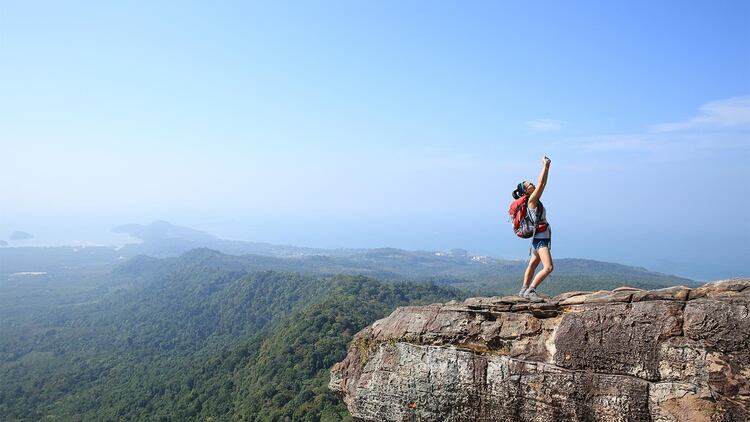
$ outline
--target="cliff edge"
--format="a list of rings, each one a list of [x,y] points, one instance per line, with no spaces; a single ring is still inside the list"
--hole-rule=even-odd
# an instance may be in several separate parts
[[[397,308],[391,315],[372,324],[353,338],[347,357],[332,368],[329,387],[341,395],[354,418],[371,421],[750,421],[750,279],[735,279],[706,284],[698,288],[675,287],[649,291],[625,288],[609,291],[564,293],[537,305],[515,296],[466,299],[463,303],[452,302],[426,306]]]

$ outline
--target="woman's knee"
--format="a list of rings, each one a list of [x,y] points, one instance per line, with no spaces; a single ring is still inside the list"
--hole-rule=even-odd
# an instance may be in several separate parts
[[[549,274],[549,273],[553,272],[554,268],[553,264],[551,262],[549,265],[545,265],[543,269],[543,271],[544,271]]]

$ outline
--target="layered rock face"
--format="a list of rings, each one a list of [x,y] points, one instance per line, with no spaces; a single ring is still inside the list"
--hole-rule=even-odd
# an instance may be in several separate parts
[[[566,293],[534,305],[518,297],[471,298],[461,303],[452,302],[419,307],[401,307],[356,335],[344,360],[333,367],[329,387],[341,395],[354,418],[371,421],[750,421],[750,279],[738,279],[712,283],[693,289],[678,287],[649,291],[624,288],[613,291]]]

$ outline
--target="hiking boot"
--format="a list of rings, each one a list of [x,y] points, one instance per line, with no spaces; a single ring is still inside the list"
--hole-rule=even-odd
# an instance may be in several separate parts
[[[523,297],[524,297],[524,295],[527,289],[525,288],[523,288],[519,291],[518,296]]]
[[[545,300],[544,299],[537,295],[536,291],[537,290],[529,288],[531,289],[526,290],[523,297],[527,298],[529,301],[537,303],[538,302],[542,302]]]

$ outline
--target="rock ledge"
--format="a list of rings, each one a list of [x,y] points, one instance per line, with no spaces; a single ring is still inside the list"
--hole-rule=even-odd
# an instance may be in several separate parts
[[[636,421],[750,421],[750,279],[734,279],[710,283],[694,289],[681,286],[649,291],[627,288],[595,292],[568,292],[535,304],[516,296],[477,298],[419,307],[402,307],[358,333],[353,339],[347,357],[332,368],[329,388],[340,393],[353,417],[368,421],[547,421],[551,420]]]

